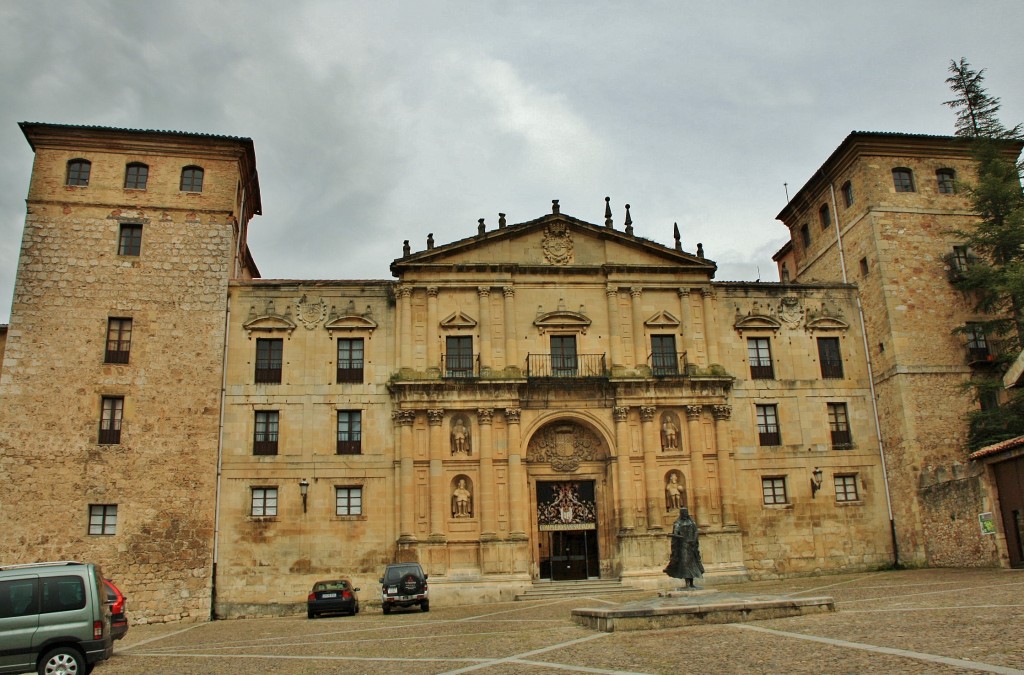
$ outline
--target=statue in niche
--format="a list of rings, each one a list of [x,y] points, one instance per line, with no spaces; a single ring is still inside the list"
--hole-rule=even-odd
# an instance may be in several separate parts
[[[469,431],[465,424],[464,419],[460,416],[454,420],[451,432],[451,449],[452,455],[459,456],[469,456],[470,440]]]
[[[679,429],[670,415],[664,415],[661,432],[662,440],[662,449],[666,451],[679,449]]]
[[[685,500],[685,492],[682,484],[679,483],[678,474],[673,472],[670,476],[669,480],[666,484],[665,493],[666,491],[666,510],[675,510],[683,507]]]
[[[663,572],[674,578],[685,579],[685,590],[698,589],[694,584],[694,578],[701,577],[705,570],[700,555],[697,526],[690,516],[687,508],[682,506],[678,519],[674,522],[671,538],[671,545],[670,560]]]
[[[452,516],[455,518],[467,518],[472,516],[472,495],[469,489],[467,488],[465,479],[460,478],[455,489],[452,494]]]

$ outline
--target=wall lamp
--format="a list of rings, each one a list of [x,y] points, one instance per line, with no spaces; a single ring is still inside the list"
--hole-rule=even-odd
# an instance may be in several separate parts
[[[307,479],[302,478],[299,483],[300,492],[302,499],[303,508],[303,512],[306,513],[307,509],[307,498],[309,483]]]
[[[823,472],[819,467],[815,467],[812,473],[811,482],[811,486],[812,498],[814,498],[817,491],[821,489],[823,478]]]

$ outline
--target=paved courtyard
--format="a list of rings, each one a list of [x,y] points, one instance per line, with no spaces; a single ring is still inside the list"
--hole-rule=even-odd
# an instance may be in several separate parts
[[[708,625],[647,631],[604,633],[579,627],[570,620],[571,608],[607,606],[652,597],[653,593],[448,607],[434,600],[429,613],[412,610],[384,616],[378,607],[366,607],[355,617],[247,619],[195,624],[132,626],[127,637],[116,644],[114,658],[96,668],[98,674],[251,672],[255,673],[463,673],[530,674],[550,672],[611,673],[951,673],[986,672],[1024,674],[1024,570],[948,570],[943,569],[851,574],[721,586],[731,592],[769,593],[789,596],[830,595],[836,600],[836,613],[738,624]],[[364,602],[374,597],[374,588],[361,592]]]

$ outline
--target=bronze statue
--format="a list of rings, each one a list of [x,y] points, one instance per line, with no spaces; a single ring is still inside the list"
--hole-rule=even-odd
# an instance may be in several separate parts
[[[693,583],[694,578],[702,576],[704,569],[700,556],[697,525],[690,516],[687,507],[682,507],[678,518],[675,522],[671,534],[671,550],[669,563],[663,571],[672,578],[686,579],[686,589],[698,588]]]

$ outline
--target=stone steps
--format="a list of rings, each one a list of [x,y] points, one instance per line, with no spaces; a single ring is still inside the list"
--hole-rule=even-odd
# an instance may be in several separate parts
[[[532,587],[514,597],[516,601],[589,596],[600,596],[612,594],[635,593],[641,590],[633,587],[623,585],[619,579],[590,579],[586,580],[566,581],[534,581]]]

